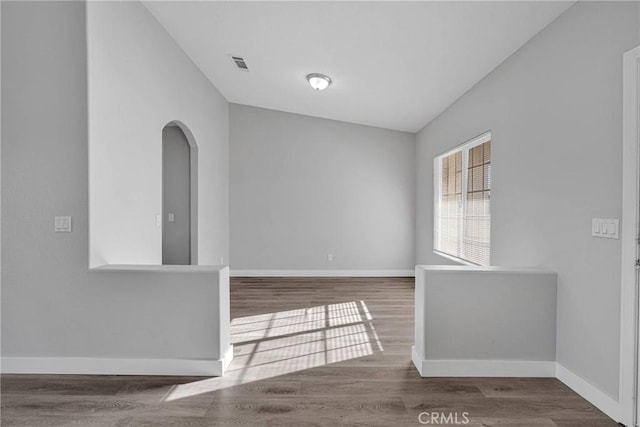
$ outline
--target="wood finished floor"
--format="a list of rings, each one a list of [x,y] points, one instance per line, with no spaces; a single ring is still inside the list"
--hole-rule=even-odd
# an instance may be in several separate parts
[[[5,375],[1,376],[1,426],[297,426],[419,426],[418,415],[422,412],[457,413],[462,422],[462,412],[468,412],[469,426],[508,426],[593,427],[618,425],[555,379],[422,379],[411,364],[411,347],[413,339],[413,280],[393,278],[250,278],[232,278],[231,295],[232,335],[235,358],[225,378],[121,376]]]

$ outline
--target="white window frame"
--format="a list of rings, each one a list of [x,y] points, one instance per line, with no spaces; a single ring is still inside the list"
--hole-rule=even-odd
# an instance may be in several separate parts
[[[461,179],[462,191],[462,220],[460,237],[464,238],[464,232],[467,204],[466,199],[468,183],[468,159],[470,149],[487,142],[492,141],[492,135],[490,130],[467,141],[439,155],[434,158],[434,195],[433,228],[433,252],[438,255],[465,265],[475,266],[479,266],[479,264],[464,258],[464,254],[460,257],[438,250],[439,230],[443,229],[439,226],[440,214],[440,202],[442,195],[442,159],[450,155],[460,151],[462,152],[462,175]],[[492,145],[492,156],[493,154],[493,143]],[[490,191],[494,190],[491,187]],[[459,245],[462,244],[460,240]]]

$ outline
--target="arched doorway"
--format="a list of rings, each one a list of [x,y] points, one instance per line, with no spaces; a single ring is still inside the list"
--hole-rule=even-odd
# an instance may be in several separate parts
[[[174,121],[167,124],[162,130],[163,171],[162,176],[162,265],[184,265],[197,264],[197,147],[191,133],[183,123]]]

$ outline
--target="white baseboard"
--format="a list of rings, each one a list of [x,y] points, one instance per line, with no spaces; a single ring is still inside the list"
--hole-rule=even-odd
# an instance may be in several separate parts
[[[230,270],[230,277],[414,277],[416,270]]]
[[[234,356],[233,345],[229,345],[225,352],[223,352],[222,357],[220,360],[221,362],[221,372],[219,376],[223,376],[232,361]]]
[[[556,363],[556,378],[580,395],[599,409],[616,422],[621,421],[621,407],[619,402],[594,386],[579,376],[558,363]]]
[[[0,365],[0,372],[6,374],[75,374],[98,375],[151,375],[222,376],[233,359],[233,346],[228,346],[221,359],[203,360],[193,359],[126,359],[104,358],[80,358],[2,357]],[[560,364],[552,361],[474,360],[426,360],[413,346],[412,351],[412,362],[422,377],[555,377],[618,423],[621,418],[621,408],[619,402]]]
[[[417,350],[415,346],[412,346],[412,361],[414,365],[418,371],[421,377],[424,377],[423,372],[423,366],[424,356]]]
[[[412,350],[412,360],[421,377],[555,377],[592,404],[616,422],[621,422],[621,407],[619,402],[560,364],[554,361],[526,361],[474,360],[426,360],[414,346]]]
[[[66,374],[89,375],[160,375],[183,376],[222,376],[233,358],[233,349],[231,345],[220,359],[139,359],[93,358],[81,358],[59,357],[54,358],[38,357],[2,357],[0,364],[0,371],[4,374]]]

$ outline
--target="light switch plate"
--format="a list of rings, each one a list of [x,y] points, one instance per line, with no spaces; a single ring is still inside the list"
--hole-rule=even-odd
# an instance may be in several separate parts
[[[619,239],[619,219],[610,219],[592,218],[592,236],[596,237],[614,239]]]
[[[54,221],[54,231],[57,233],[68,233],[72,232],[72,216],[55,216]]]
[[[168,222],[171,223],[175,222],[175,214],[171,213],[168,213]]]

